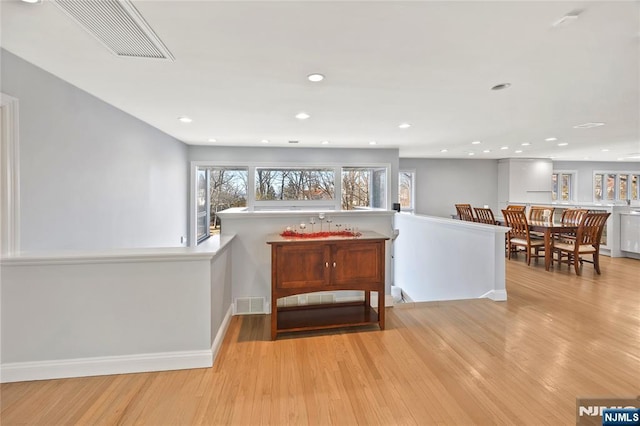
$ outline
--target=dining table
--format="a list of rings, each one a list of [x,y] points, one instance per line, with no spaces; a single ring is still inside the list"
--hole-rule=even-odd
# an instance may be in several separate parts
[[[553,256],[553,236],[557,234],[570,234],[575,235],[579,225],[565,224],[559,222],[545,221],[528,221],[530,231],[543,233],[544,237],[545,257],[544,255],[545,263],[545,270],[549,272]]]
[[[559,234],[575,234],[578,228],[578,225],[566,224],[560,222],[548,221],[528,221],[529,229],[532,232],[542,233],[544,237],[544,248],[545,270],[549,272],[553,257],[553,236]],[[508,226],[503,218],[499,218],[496,222],[500,225],[504,226]]]

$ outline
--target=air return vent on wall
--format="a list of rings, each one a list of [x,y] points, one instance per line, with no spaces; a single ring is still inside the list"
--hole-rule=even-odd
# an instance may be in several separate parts
[[[118,1],[114,0],[53,0],[52,2],[78,23],[117,56],[169,60],[174,61],[173,56],[147,23],[142,16],[129,0]]]
[[[262,313],[266,313],[266,305],[264,297],[245,297],[243,298],[237,298],[235,302],[235,314],[247,314]]]

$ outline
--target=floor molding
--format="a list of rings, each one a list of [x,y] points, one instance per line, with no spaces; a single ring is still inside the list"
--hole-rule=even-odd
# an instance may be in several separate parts
[[[231,318],[233,314],[233,302],[229,307],[215,337],[211,347],[212,358],[212,366],[216,358],[219,351],[221,347],[226,333],[230,323]]]

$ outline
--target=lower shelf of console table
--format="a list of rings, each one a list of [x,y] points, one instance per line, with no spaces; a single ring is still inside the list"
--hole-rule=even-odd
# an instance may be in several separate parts
[[[380,325],[381,329],[385,326],[380,323],[380,319],[378,313],[375,309],[360,302],[352,302],[348,303],[340,303],[320,305],[308,305],[303,308],[297,307],[279,308],[277,312],[277,333],[311,330],[317,330],[368,325]]]

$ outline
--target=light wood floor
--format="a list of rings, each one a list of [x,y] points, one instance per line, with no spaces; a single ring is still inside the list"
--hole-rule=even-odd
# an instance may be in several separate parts
[[[61,424],[197,424],[272,425],[438,424],[445,425],[488,424],[575,425],[576,397],[613,396],[637,396],[640,392],[640,260],[601,258],[603,274],[596,276],[591,265],[585,265],[582,277],[578,277],[565,266],[559,271],[544,272],[543,262],[527,268],[523,256],[507,263],[508,302],[481,300],[433,303],[414,308],[387,308],[387,331],[311,333],[269,341],[269,316],[234,317],[214,367],[207,369],[5,384],[1,386],[1,425],[28,424],[56,425]]]

